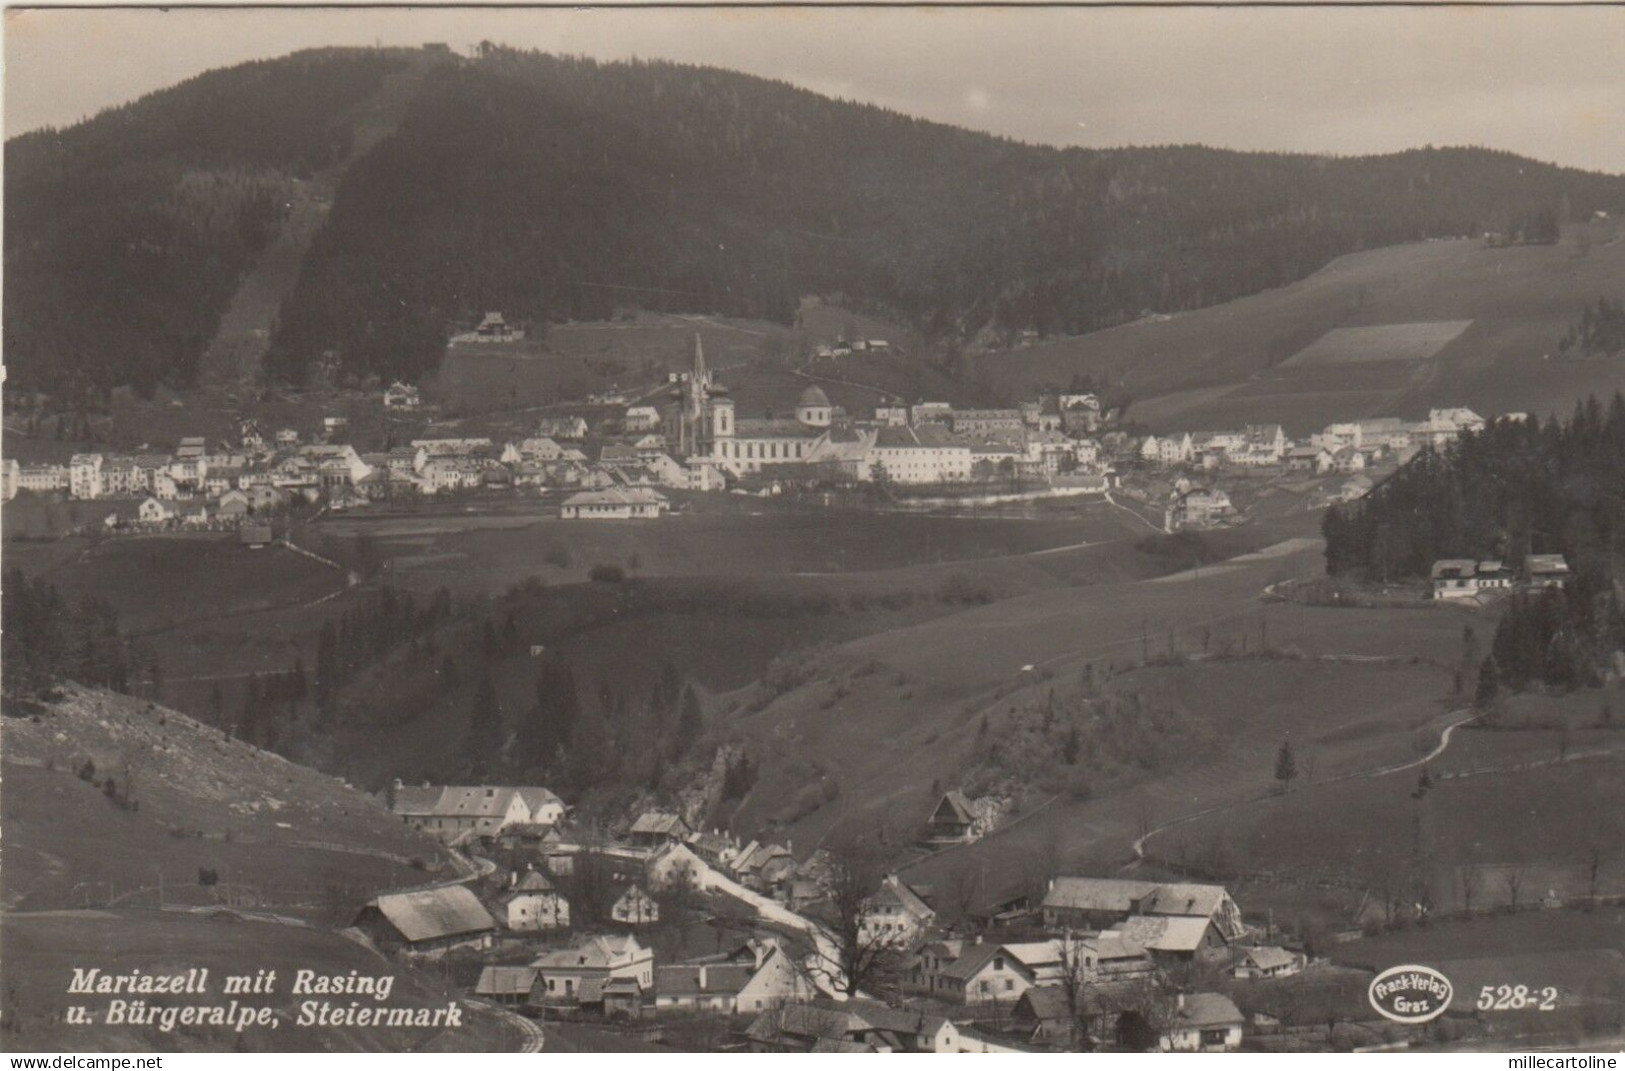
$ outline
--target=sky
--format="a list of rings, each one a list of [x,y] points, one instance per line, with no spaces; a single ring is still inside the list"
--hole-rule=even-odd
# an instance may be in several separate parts
[[[1571,166],[1625,174],[1625,6],[1487,8],[1006,8],[814,9],[780,10],[557,8],[551,9],[7,10],[5,21],[4,116],[7,136],[46,125],[62,126],[212,68],[316,46],[445,42],[464,52],[480,40],[600,58],[661,58],[727,67],[953,124],[1050,145],[1108,146],[1199,143],[1228,148],[1350,154],[1385,152],[1426,145],[1483,145]]]

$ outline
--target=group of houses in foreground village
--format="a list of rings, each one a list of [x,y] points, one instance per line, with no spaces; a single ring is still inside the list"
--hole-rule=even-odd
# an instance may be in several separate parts
[[[617,832],[574,822],[562,800],[544,788],[519,786],[407,786],[395,784],[386,799],[401,820],[490,865],[485,876],[379,896],[358,909],[353,931],[385,953],[407,957],[461,957],[478,965],[473,994],[536,1017],[655,1032],[681,1018],[706,1017],[729,1022],[728,1046],[755,1051],[1015,1052],[1107,1047],[1130,1050],[1225,1051],[1237,1049],[1253,1025],[1226,989],[1231,981],[1288,979],[1312,969],[1303,953],[1263,942],[1224,887],[1206,884],[1057,875],[1038,894],[945,921],[932,888],[887,873],[861,905],[852,938],[883,964],[856,994],[843,989],[828,852],[795,857],[790,846],[747,842],[717,830],[694,829],[676,812],[648,811]],[[670,936],[702,919],[727,919],[713,947],[699,953]]]

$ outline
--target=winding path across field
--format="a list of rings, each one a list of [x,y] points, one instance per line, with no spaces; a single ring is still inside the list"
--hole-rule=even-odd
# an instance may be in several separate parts
[[[1445,726],[1436,745],[1425,755],[1416,759],[1367,771],[1358,771],[1324,779],[1318,784],[1331,784],[1354,780],[1372,780],[1419,767],[1434,761],[1448,749],[1455,730],[1477,719],[1478,713],[1469,712]],[[1204,817],[1233,811],[1276,797],[1272,792],[1226,803],[1186,814],[1167,821],[1143,833],[1132,843],[1133,861],[1125,866],[1125,871],[1144,861],[1146,843],[1153,837],[1169,829]],[[1463,708],[1452,713],[1463,714],[1468,708]]]

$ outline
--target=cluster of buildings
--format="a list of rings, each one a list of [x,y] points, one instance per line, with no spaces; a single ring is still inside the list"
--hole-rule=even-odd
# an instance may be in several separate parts
[[[832,403],[822,388],[811,384],[798,396],[790,416],[745,417],[738,414],[734,398],[706,365],[700,340],[696,337],[693,369],[677,376],[665,412],[639,413],[639,429],[666,428],[668,442],[687,466],[717,469],[725,481],[760,475],[783,480],[836,483],[884,482],[907,485],[949,485],[1005,477],[1055,480],[1063,476],[1101,474],[1099,445],[1089,437],[1104,421],[1098,396],[1086,393],[1053,395],[1020,407],[1005,409],[958,409],[941,402],[880,406],[867,418],[858,418]]]
[[[832,992],[829,950],[819,948],[820,916],[830,901],[827,855],[798,862],[787,845],[745,842],[719,831],[695,830],[675,812],[647,811],[614,838],[572,829],[564,803],[546,789],[517,786],[404,786],[395,784],[388,800],[400,819],[433,836],[504,862],[477,890],[458,883],[378,897],[362,907],[352,925],[385,953],[414,957],[463,952],[483,961],[474,994],[540,1017],[655,1023],[674,1015],[733,1018],[735,1044],[756,1051],[1017,1052],[1073,1048],[1085,1033],[1091,1044],[1170,1051],[1229,1051],[1238,1048],[1249,1021],[1226,994],[1201,990],[1195,978],[1278,979],[1307,969],[1303,953],[1259,942],[1226,888],[1205,884],[1059,875],[1048,882],[1041,898],[1011,900],[949,927],[938,916],[933,889],[888,873],[860,908],[857,939],[887,958],[876,984],[889,1002]],[[710,954],[663,959],[643,931],[678,906],[670,898],[683,871],[690,890],[737,897],[761,923]],[[608,905],[585,930],[568,892],[590,858],[613,876]],[[974,822],[974,815],[947,799],[931,821],[945,836]],[[1087,1017],[1077,993],[1087,990]]]
[[[1289,439],[1279,424],[1249,425],[1238,430],[1185,432],[1147,436],[1138,443],[1139,460],[1156,466],[1207,469],[1226,467],[1257,468],[1276,466],[1289,470],[1352,475],[1385,458],[1393,457],[1402,462],[1424,447],[1444,447],[1464,432],[1481,430],[1487,421],[1468,408],[1433,408],[1426,419],[1415,423],[1390,417],[1335,423],[1301,440]],[[1521,414],[1512,414],[1507,419],[1521,419]]]
[[[1561,589],[1566,586],[1570,572],[1565,556],[1553,555],[1526,555],[1521,569],[1500,560],[1444,559],[1435,562],[1430,572],[1434,599],[1448,601],[1483,601],[1510,594],[1515,591],[1537,591],[1550,588]]]

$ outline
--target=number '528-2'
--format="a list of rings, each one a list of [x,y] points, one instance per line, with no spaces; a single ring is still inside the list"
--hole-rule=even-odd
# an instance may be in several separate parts
[[[1520,1010],[1535,1008],[1541,1011],[1555,1010],[1558,1005],[1558,989],[1549,986],[1533,992],[1527,985],[1502,985],[1498,986],[1484,985],[1481,990],[1476,1004],[1477,1010]]]

